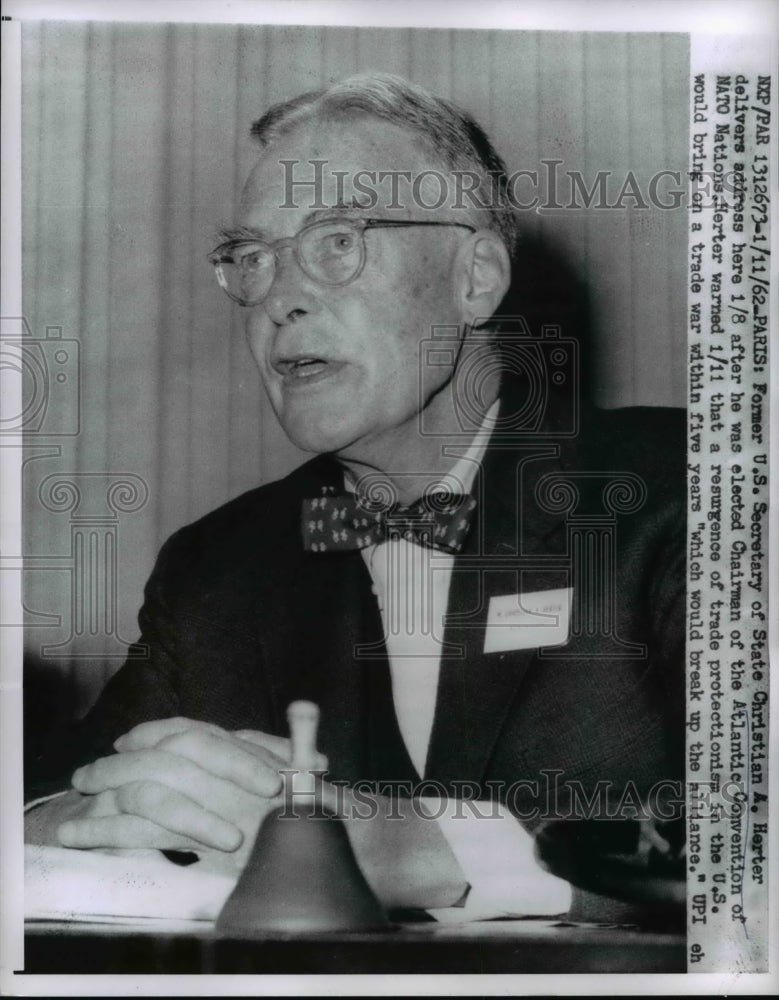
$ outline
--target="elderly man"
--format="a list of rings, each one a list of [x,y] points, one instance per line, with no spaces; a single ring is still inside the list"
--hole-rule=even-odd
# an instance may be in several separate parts
[[[173,536],[164,546],[146,590],[139,652],[117,673],[79,730],[71,754],[72,787],[40,783],[36,792],[61,792],[28,812],[28,839],[80,848],[151,848],[195,851],[204,866],[241,871],[262,818],[278,803],[281,770],[290,764],[284,710],[298,697],[320,705],[325,798],[343,813],[357,859],[386,906],[493,908],[495,912],[566,909],[566,885],[536,867],[529,834],[544,817],[569,818],[598,794],[598,807],[649,801],[660,783],[681,777],[684,560],[683,424],[672,412],[578,413],[570,387],[555,392],[554,344],[500,333],[495,315],[510,285],[516,226],[502,163],[479,127],[459,110],[394,77],[357,77],[272,109],[253,127],[262,152],[243,192],[235,223],[211,257],[220,283],[245,314],[248,343],[279,421],[293,443],[317,456],[283,480],[247,493]]]

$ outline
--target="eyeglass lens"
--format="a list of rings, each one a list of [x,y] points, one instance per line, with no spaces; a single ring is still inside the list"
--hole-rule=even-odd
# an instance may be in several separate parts
[[[298,261],[305,273],[314,280],[327,284],[335,285],[348,282],[356,275],[362,265],[364,248],[361,230],[344,220],[319,222],[305,228],[289,241],[282,241],[291,245]],[[273,282],[276,267],[275,258],[280,246],[276,248],[264,243],[242,242],[226,249],[216,262],[217,272],[221,283],[230,296],[243,303],[258,303],[267,295]]]

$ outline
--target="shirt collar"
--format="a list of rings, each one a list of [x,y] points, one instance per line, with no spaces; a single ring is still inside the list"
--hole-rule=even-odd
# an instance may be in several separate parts
[[[453,467],[438,480],[431,485],[429,492],[449,492],[466,494],[470,492],[478,469],[483,459],[490,438],[496,425],[501,401],[497,398],[485,415],[468,448],[467,452],[458,459]],[[348,472],[344,472],[344,487],[350,494],[355,492],[354,483]]]
[[[485,415],[466,453],[458,459],[454,466],[436,483],[431,488],[431,492],[445,491],[459,493],[470,493],[477,470],[481,464],[490,438],[496,425],[500,406],[500,402],[497,398]]]

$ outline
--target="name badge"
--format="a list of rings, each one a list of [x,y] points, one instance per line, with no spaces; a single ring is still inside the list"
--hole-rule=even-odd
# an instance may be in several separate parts
[[[491,598],[489,607],[484,649],[486,653],[561,645],[568,641],[573,588],[560,588],[535,592],[504,595]]]

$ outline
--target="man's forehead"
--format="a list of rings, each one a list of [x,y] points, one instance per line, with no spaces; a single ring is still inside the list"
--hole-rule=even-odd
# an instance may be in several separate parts
[[[396,125],[373,118],[364,117],[356,120],[332,121],[316,119],[304,122],[277,138],[262,152],[250,174],[241,197],[241,212],[285,210],[289,214],[297,209],[304,215],[321,210],[341,207],[352,213],[359,213],[380,207],[393,211],[413,209],[412,188],[414,180],[427,172],[442,172],[444,168],[418,135]],[[387,192],[383,198],[380,187]]]
[[[417,163],[421,158],[432,159],[432,151],[428,149],[423,137],[417,131],[367,114],[311,116],[288,128],[274,138],[258,160],[270,162],[291,154],[311,158],[325,158],[350,160],[355,156],[372,169],[386,165],[378,161],[390,156]],[[363,164],[351,164],[357,168]]]

